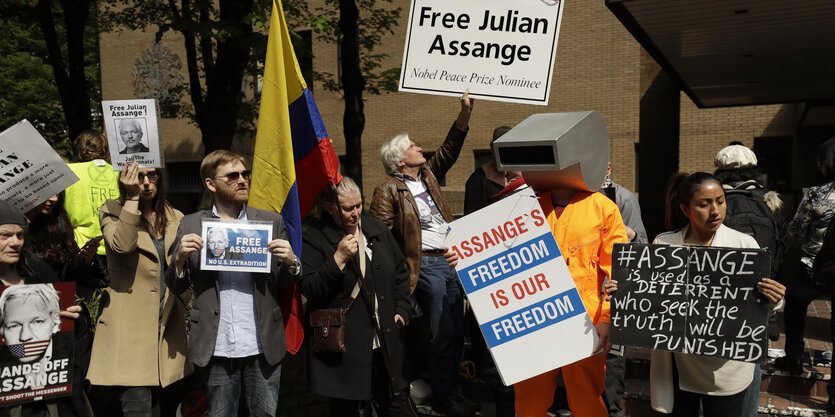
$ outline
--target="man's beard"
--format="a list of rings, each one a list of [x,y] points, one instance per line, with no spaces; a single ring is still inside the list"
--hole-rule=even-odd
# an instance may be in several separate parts
[[[223,188],[217,187],[217,193],[216,198],[220,197],[221,200],[234,203],[240,203],[244,204],[248,202],[248,187],[246,193],[238,193],[238,185],[236,184],[234,188]]]

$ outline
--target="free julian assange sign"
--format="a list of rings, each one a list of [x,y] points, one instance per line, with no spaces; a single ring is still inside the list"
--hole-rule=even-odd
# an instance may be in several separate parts
[[[403,60],[399,91],[451,96],[459,96],[469,87],[471,97],[499,101],[544,105],[548,105],[549,93],[564,0],[553,1],[511,0],[460,0],[453,2],[438,0],[412,0]]]

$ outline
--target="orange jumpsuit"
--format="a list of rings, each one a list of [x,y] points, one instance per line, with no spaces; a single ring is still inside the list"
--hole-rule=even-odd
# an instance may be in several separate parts
[[[628,243],[626,230],[617,206],[607,197],[600,193],[577,192],[559,216],[555,212],[549,191],[538,194],[540,204],[547,217],[548,223],[566,261],[579,293],[594,324],[610,322],[610,303],[601,296],[604,278],[611,275],[613,243]],[[569,407],[573,415],[579,417],[608,417],[607,408],[601,397],[604,387],[605,365],[605,355],[594,355],[590,357],[520,382],[514,385],[516,397],[515,405],[517,417],[544,417],[553,400],[557,376],[562,370],[567,392]],[[555,350],[560,343],[570,343],[570,340],[555,341]]]

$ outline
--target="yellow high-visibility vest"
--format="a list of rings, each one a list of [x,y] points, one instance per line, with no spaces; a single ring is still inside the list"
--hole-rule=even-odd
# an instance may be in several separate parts
[[[74,231],[74,237],[79,247],[83,246],[88,240],[102,234],[99,221],[99,209],[107,199],[118,199],[120,195],[118,187],[119,171],[114,171],[111,165],[101,160],[68,164],[80,180],[65,190],[65,208],[69,219]],[[96,252],[100,255],[105,255],[105,244],[102,239]]]

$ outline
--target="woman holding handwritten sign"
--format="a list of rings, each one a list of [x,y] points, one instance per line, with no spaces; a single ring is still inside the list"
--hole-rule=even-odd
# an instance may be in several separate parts
[[[745,392],[754,379],[756,364],[719,358],[657,350],[652,352],[651,363],[651,394],[652,406],[655,410],[677,416],[699,416],[700,405],[706,416],[723,416],[736,417],[749,414],[744,402]],[[722,225],[726,211],[724,190],[718,180],[708,173],[698,172],[691,175],[678,174],[673,177],[667,192],[666,225],[670,231],[656,237],[654,244],[748,248],[759,248],[757,242],[750,236]],[[758,284],[758,289],[773,305],[781,300],[786,288],[781,284],[768,278],[763,278]],[[607,294],[617,290],[617,281],[610,281],[606,287]]]

